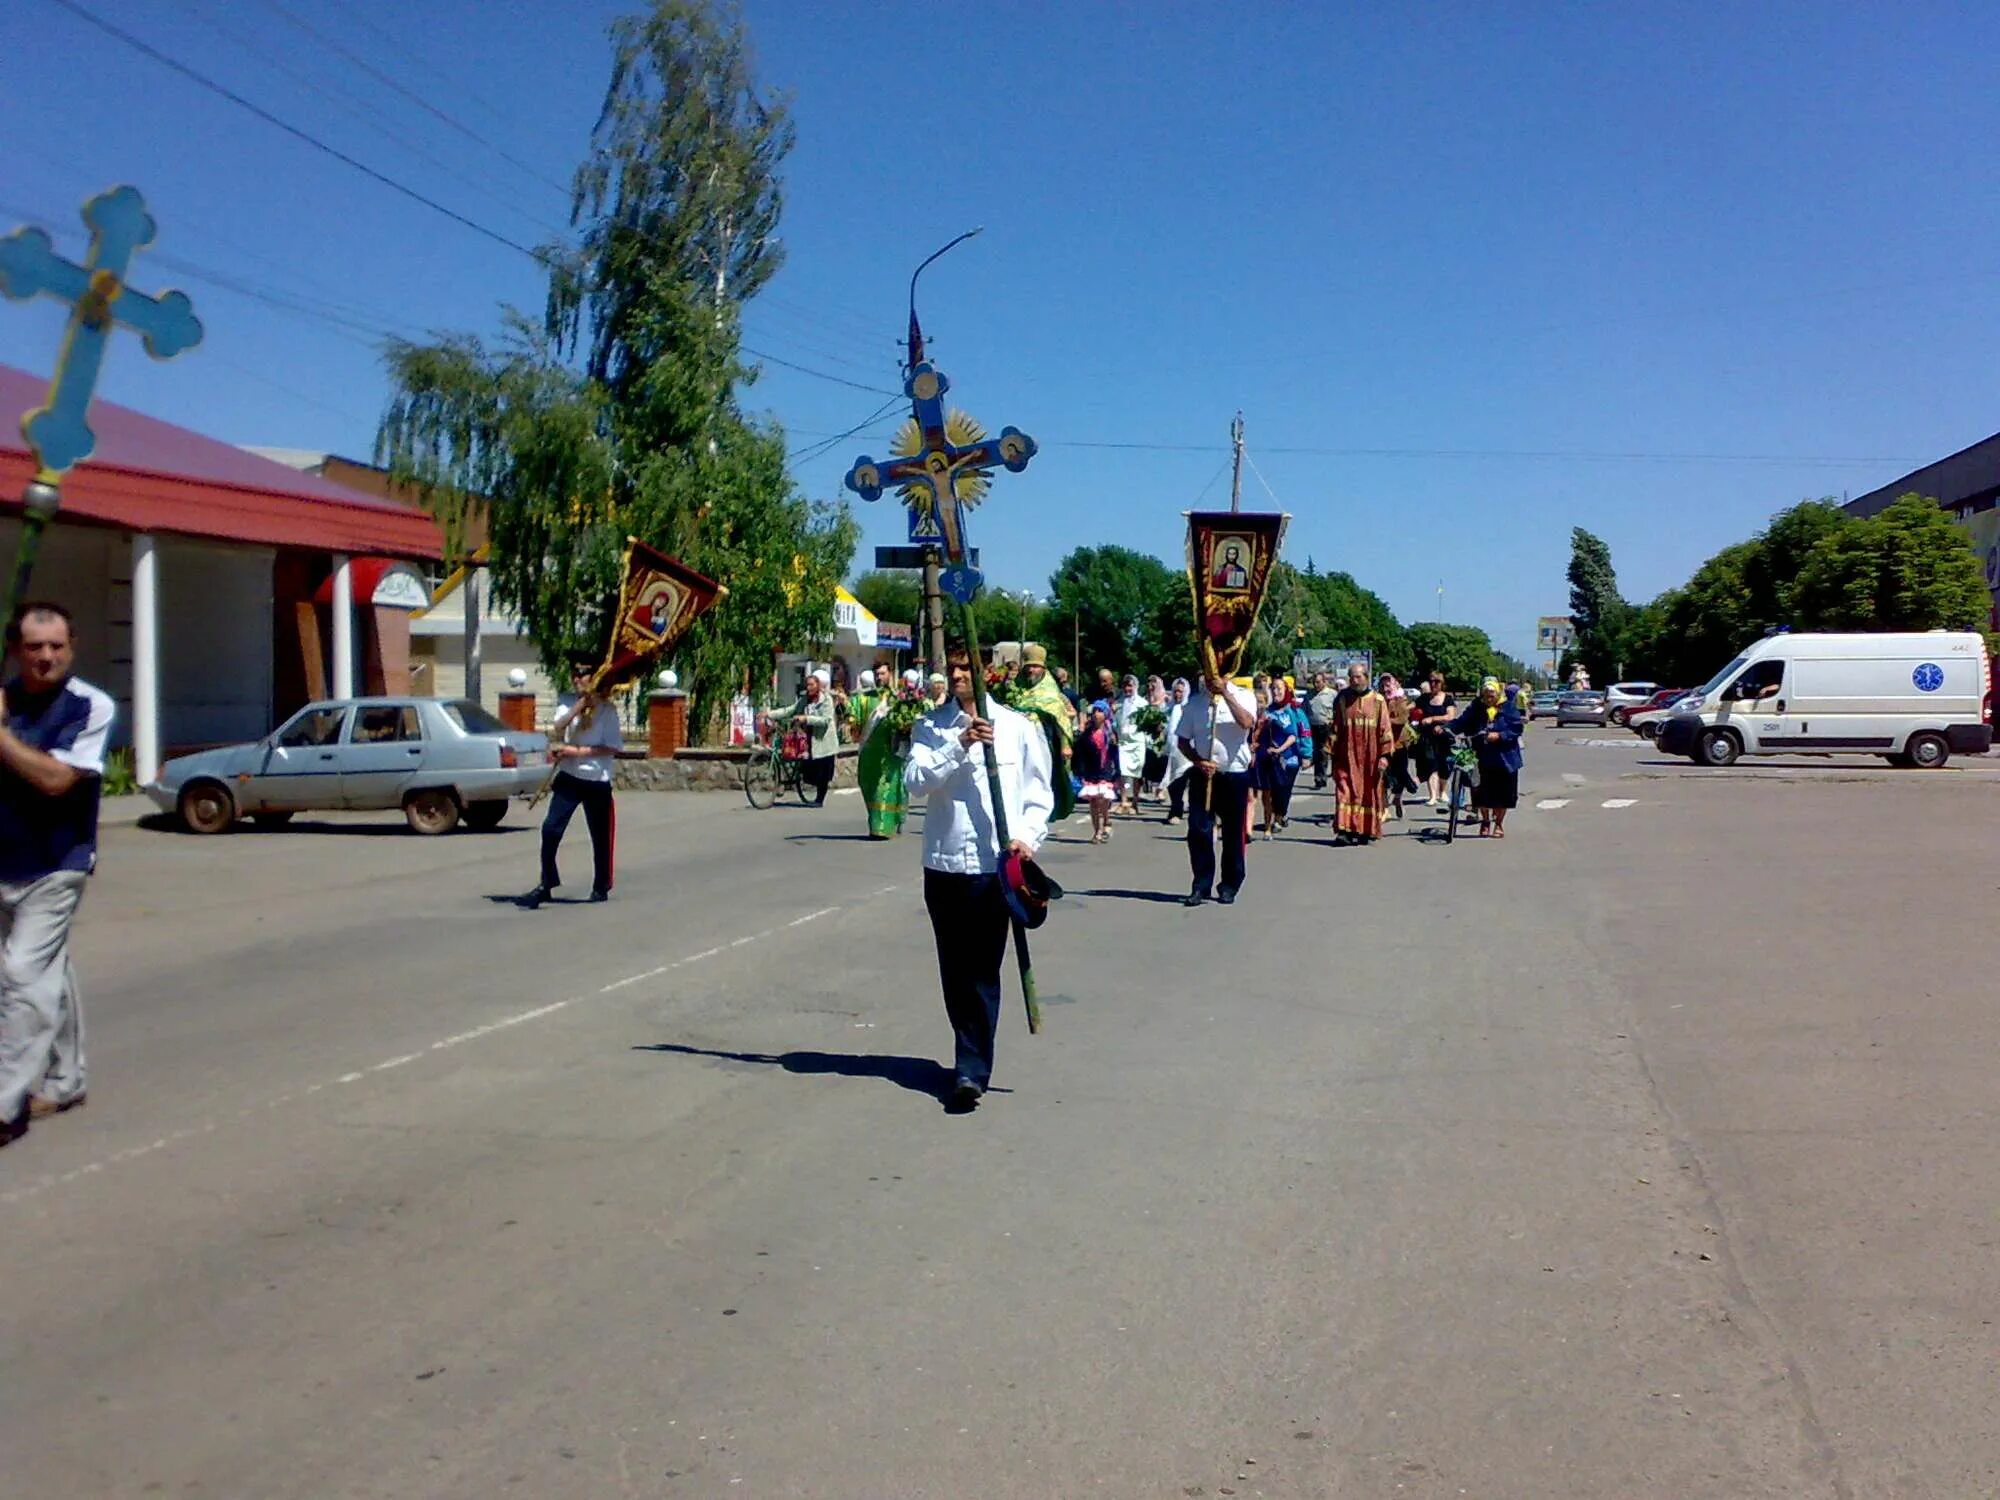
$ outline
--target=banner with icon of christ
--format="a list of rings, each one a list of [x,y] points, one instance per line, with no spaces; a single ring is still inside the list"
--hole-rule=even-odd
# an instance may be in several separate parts
[[[1197,637],[1201,644],[1203,674],[1228,678],[1238,675],[1289,517],[1281,513],[1195,512],[1188,514],[1188,567]]]

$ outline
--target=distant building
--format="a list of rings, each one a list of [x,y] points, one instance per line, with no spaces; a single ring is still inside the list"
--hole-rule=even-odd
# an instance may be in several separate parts
[[[90,407],[97,451],[63,477],[61,510],[44,538],[32,593],[65,603],[78,619],[78,673],[112,695],[120,707],[113,743],[131,748],[142,779],[151,775],[163,753],[262,735],[307,700],[338,692],[406,690],[408,614],[424,602],[423,574],[439,557],[441,539],[432,520],[406,506],[366,495],[101,399]],[[20,532],[19,497],[35,466],[14,420],[45,398],[46,379],[0,365],[0,567],[11,570]],[[351,607],[335,611],[336,579]]]
[[[1934,500],[1970,531],[1971,542],[1981,559],[1993,601],[1987,628],[2000,631],[2000,434],[1996,434],[1848,502],[1843,508],[1848,514],[1865,518],[1879,513],[1904,494],[1913,493]]]

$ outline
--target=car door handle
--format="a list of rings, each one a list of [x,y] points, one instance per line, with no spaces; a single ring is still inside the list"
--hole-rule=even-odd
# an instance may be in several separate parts
[[[335,759],[335,752],[329,751],[322,751],[319,758],[324,761],[330,761]]]
[[[413,756],[420,756],[423,749],[419,746],[411,746],[406,748],[406,754]]]

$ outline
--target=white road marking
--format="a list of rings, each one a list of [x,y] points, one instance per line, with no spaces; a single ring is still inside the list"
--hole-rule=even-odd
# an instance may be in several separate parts
[[[860,795],[860,788],[837,788],[832,790],[832,795],[839,796]]]
[[[1606,800],[1601,804],[1604,809],[1621,809],[1635,805],[1637,799],[1620,798]]]
[[[393,1070],[471,1041],[560,1012],[583,997],[570,997],[508,1016],[430,1043],[424,1052],[399,1055],[367,1067],[275,1096],[260,1108],[275,1109],[296,1099],[305,1099],[330,1087],[362,1082],[369,1074]],[[12,1203],[159,1150],[195,1135],[213,1132],[217,1125],[211,1121],[174,1132],[144,1145],[128,1147],[59,1175],[49,1175],[0,1194],[0,1204]],[[769,928],[606,984],[596,994],[606,994],[776,935],[782,929]],[[785,929],[796,928],[843,909],[837,906],[817,909],[785,924]],[[865,900],[903,889],[899,882],[876,888]],[[252,1108],[239,1109],[237,1119],[248,1117]]]
[[[1536,805],[1539,810],[1557,810],[1570,805],[1570,799],[1564,798],[1555,798],[1538,801]]]

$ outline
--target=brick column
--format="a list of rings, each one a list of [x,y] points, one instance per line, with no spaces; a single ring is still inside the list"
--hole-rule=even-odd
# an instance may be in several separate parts
[[[652,692],[649,702],[648,737],[648,757],[654,759],[672,759],[687,743],[687,694],[674,688]]]
[[[499,696],[499,717],[510,730],[532,733],[536,730],[536,697],[531,691],[503,691]]]

